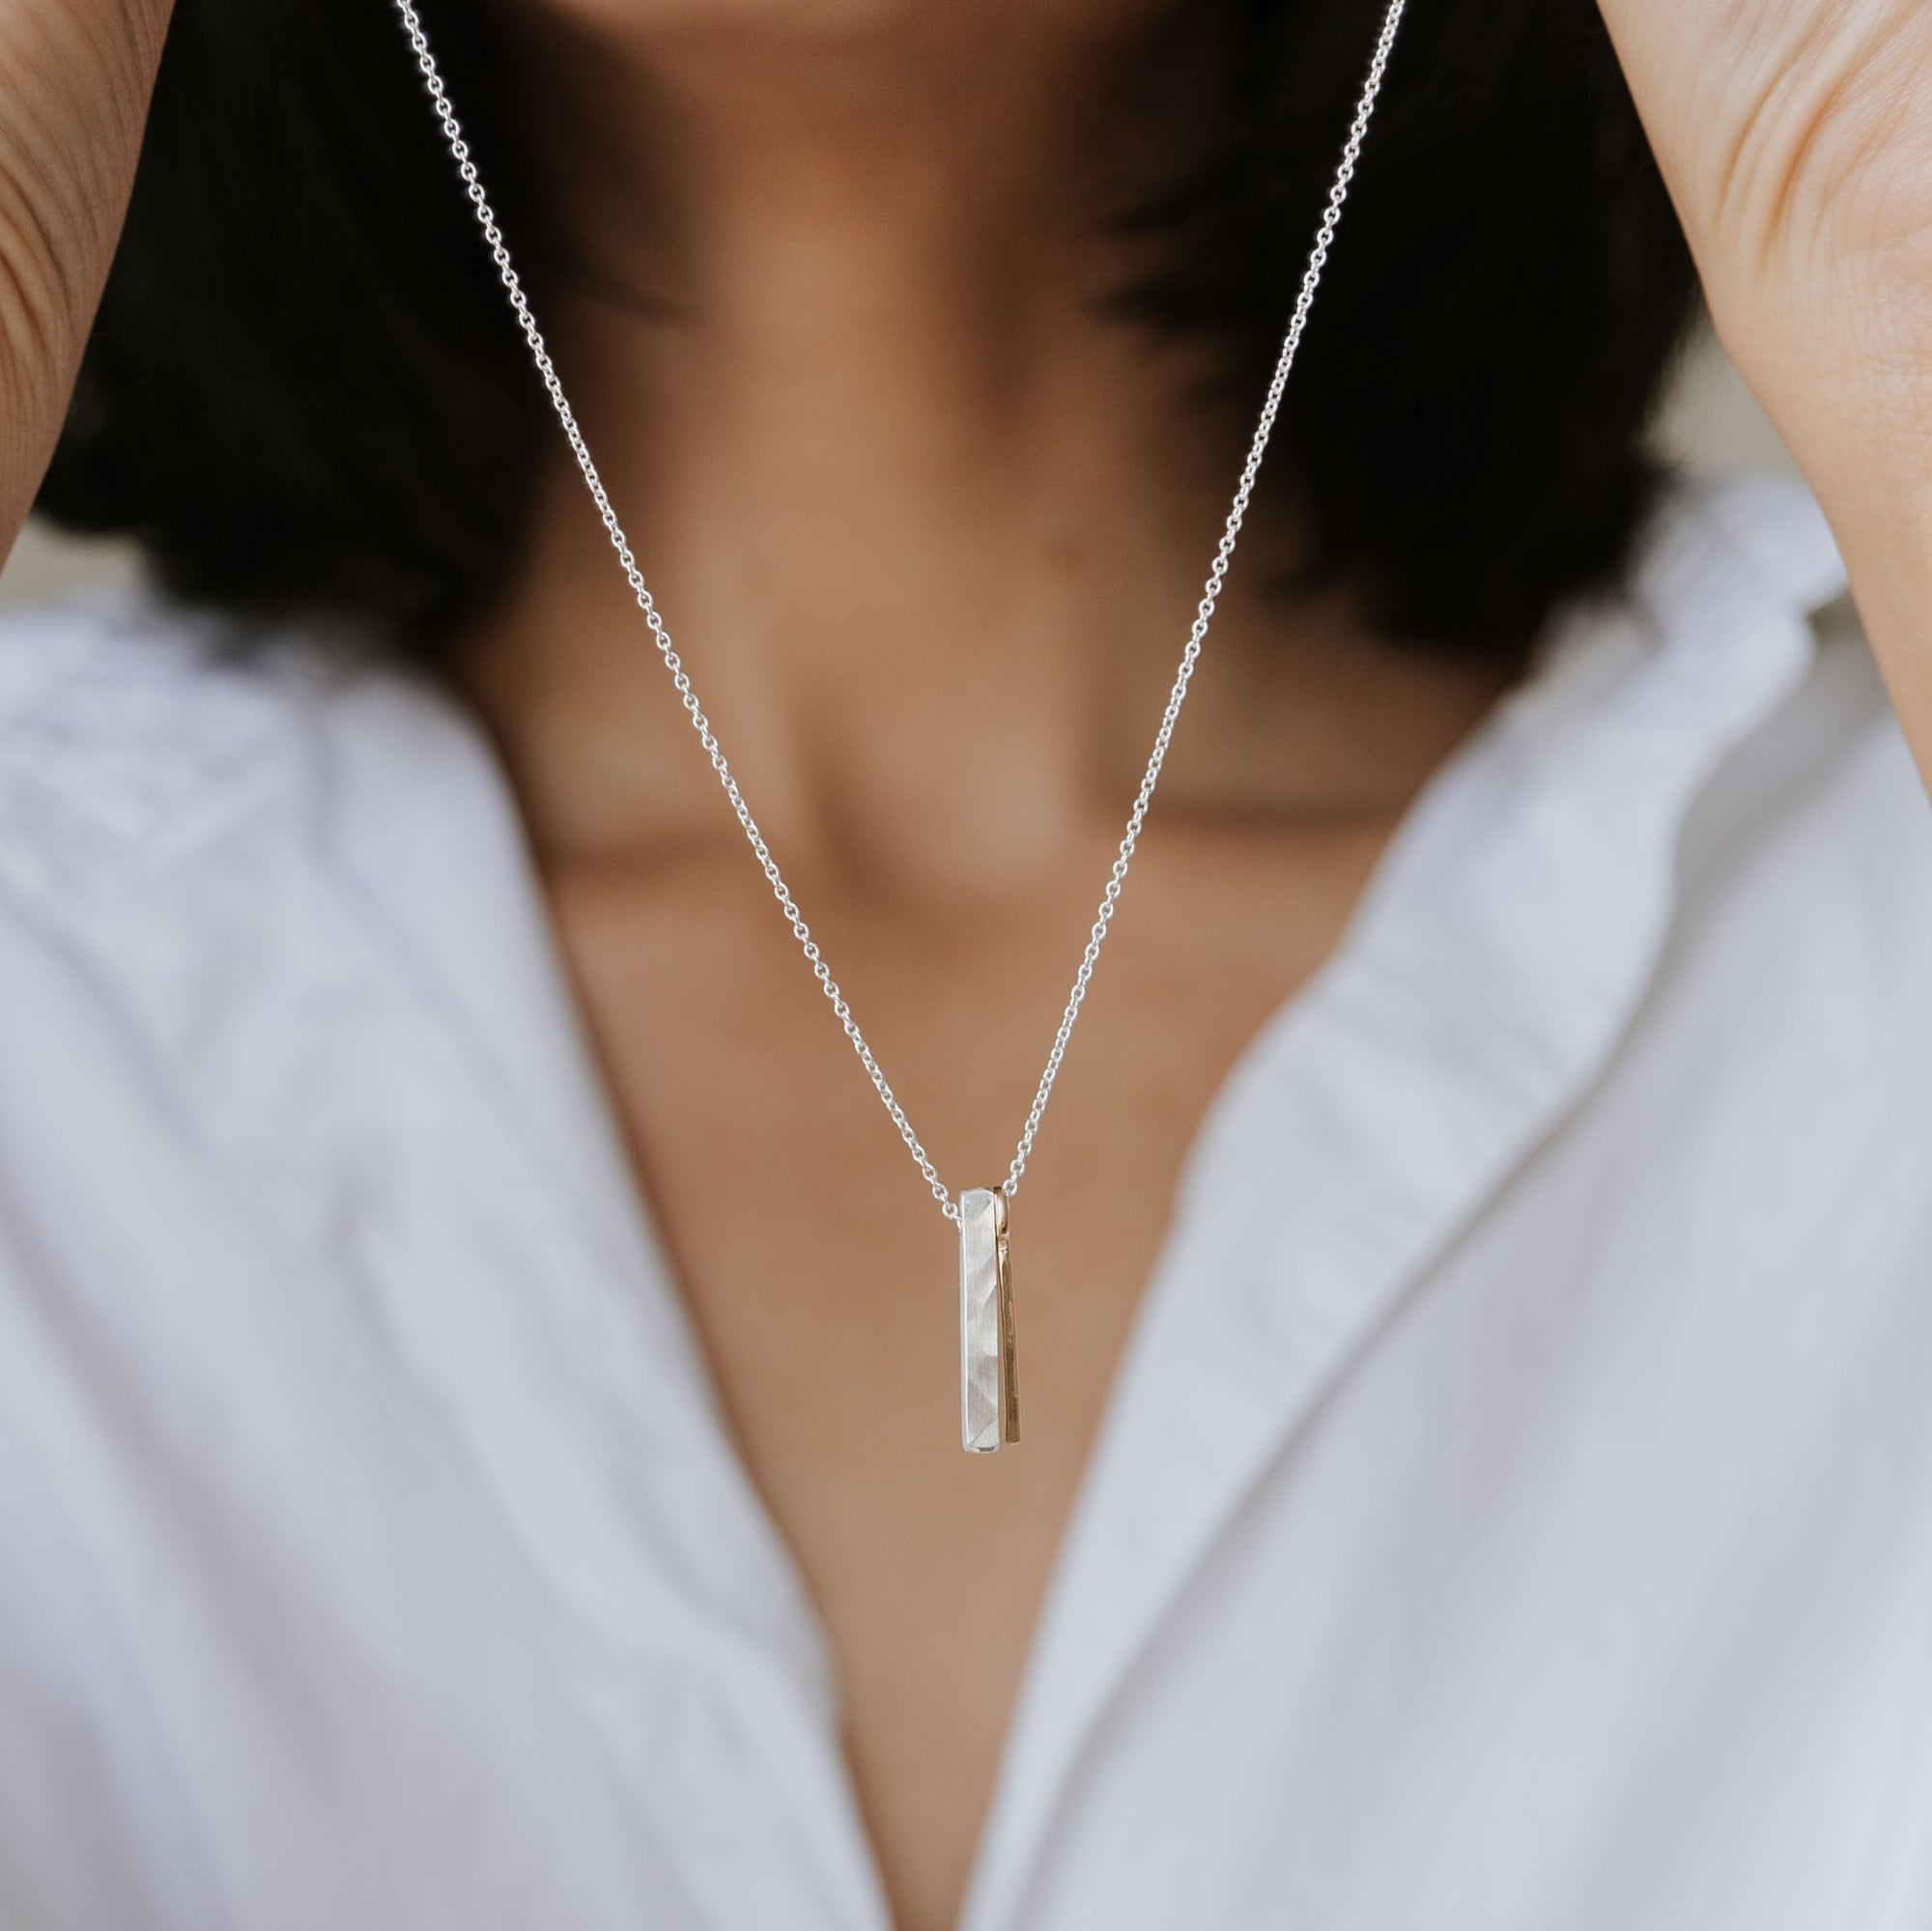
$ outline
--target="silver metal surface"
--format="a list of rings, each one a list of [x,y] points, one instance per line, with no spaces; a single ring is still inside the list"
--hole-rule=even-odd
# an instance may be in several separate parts
[[[967,1189],[958,1199],[961,1409],[962,1447],[971,1452],[987,1453],[1018,1439],[1018,1400],[1007,1198],[1001,1189]]]

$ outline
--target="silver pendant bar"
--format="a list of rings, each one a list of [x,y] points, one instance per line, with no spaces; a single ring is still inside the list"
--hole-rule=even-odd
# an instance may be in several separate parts
[[[968,1189],[961,1194],[959,1204],[961,1395],[962,1446],[969,1452],[989,1453],[1020,1438],[1007,1197],[1002,1189]]]

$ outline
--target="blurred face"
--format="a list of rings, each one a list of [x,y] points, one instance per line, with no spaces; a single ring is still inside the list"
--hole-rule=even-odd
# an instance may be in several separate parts
[[[626,40],[661,33],[758,30],[800,36],[840,36],[880,31],[919,9],[919,0],[542,0],[540,11],[564,18],[581,28]]]
[[[936,37],[954,43],[971,40],[1090,38],[1131,23],[1151,11],[1145,0],[527,0],[528,11],[608,41],[640,43],[656,39],[755,36],[800,43]]]
[[[827,223],[867,261],[843,270],[858,288],[882,271],[920,272],[937,290],[941,260],[989,297],[1013,274],[1095,276],[1086,249],[1102,241],[1104,211],[1131,199],[1176,140],[1194,139],[1200,75],[1218,58],[1193,0],[507,0],[520,11],[527,57],[520,64],[531,154],[549,177],[547,194],[574,231],[573,252],[597,263],[597,278],[647,309],[688,305],[707,271],[729,274],[730,241],[786,241],[797,259],[828,246]],[[757,275],[780,274],[767,258]]]
[[[1037,182],[1093,144],[1092,126],[1129,116],[1141,146],[1157,137],[1147,85],[1122,87],[1122,56],[1145,71],[1145,43],[1199,39],[1187,21],[1192,0],[509,0],[527,33],[526,77],[540,131],[534,137],[567,200],[619,193],[635,211],[657,174],[681,175],[737,150],[773,158],[801,142],[839,144],[871,168],[870,190],[883,191],[920,143],[948,154],[989,191],[998,178]]]

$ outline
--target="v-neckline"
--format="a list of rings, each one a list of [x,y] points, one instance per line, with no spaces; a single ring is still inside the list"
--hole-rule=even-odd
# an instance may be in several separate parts
[[[996,1931],[1018,1920],[1044,1856],[1054,1811],[1101,1716],[1225,1522],[1402,1296],[1585,1087],[1639,998],[1668,920],[1670,842],[1684,808],[1719,756],[1796,682],[1808,654],[1803,608],[1829,585],[1830,567],[1816,559],[1801,596],[1792,571],[1753,596],[1741,589],[1701,657],[1647,633],[1643,613],[1591,615],[1546,673],[1502,705],[1436,775],[1408,813],[1325,966],[1279,1006],[1239,1056],[1202,1119],[1054,1558],[972,1868],[961,1931]],[[795,1559],[743,1463],[586,1039],[505,776],[478,727],[443,699],[384,685],[345,689],[332,705],[329,759],[412,759],[425,806],[421,820],[357,822],[357,799],[396,793],[341,771],[337,849],[415,969],[425,1009],[439,1011],[471,1066],[487,1066],[495,1123],[524,1144],[571,1212],[597,1222],[612,1280],[644,1301],[689,1396],[684,1417],[716,1479],[717,1532],[747,1551],[747,1584],[762,1588],[819,1739],[793,1758],[791,1776],[833,1780],[807,1807],[832,1838],[825,1874],[845,1895],[851,1931],[887,1926],[879,1868],[838,1740],[829,1646]],[[1707,530],[1649,565],[1653,606],[1665,606],[1684,569],[1709,569]],[[1498,914],[1524,892],[1556,894],[1543,941]],[[497,933],[498,950],[449,954],[439,934]],[[1442,1030],[1444,1004],[1483,1021],[1466,1033]],[[1594,902],[1560,895],[1579,875],[1597,881]],[[468,850],[440,842],[460,819]],[[1603,865],[1577,866],[1579,838]]]

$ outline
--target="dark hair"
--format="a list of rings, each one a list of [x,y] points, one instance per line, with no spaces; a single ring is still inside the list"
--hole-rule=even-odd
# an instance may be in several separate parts
[[[375,619],[401,646],[426,655],[497,590],[517,554],[548,416],[386,0],[180,0],[125,235],[40,507],[68,526],[135,535],[177,594],[242,611],[313,610]],[[1414,0],[1265,475],[1308,540],[1304,576],[1345,583],[1387,633],[1470,652],[1520,652],[1556,601],[1615,578],[1659,478],[1642,443],[1649,408],[1695,296],[1683,241],[1592,0]],[[1217,55],[1182,170],[1120,216],[1149,268],[1119,298],[1126,324],[1211,344],[1229,423],[1258,403],[1380,12],[1380,0],[1179,0]],[[479,0],[439,0],[423,9],[511,238],[543,232],[534,175],[521,156],[505,61]]]

